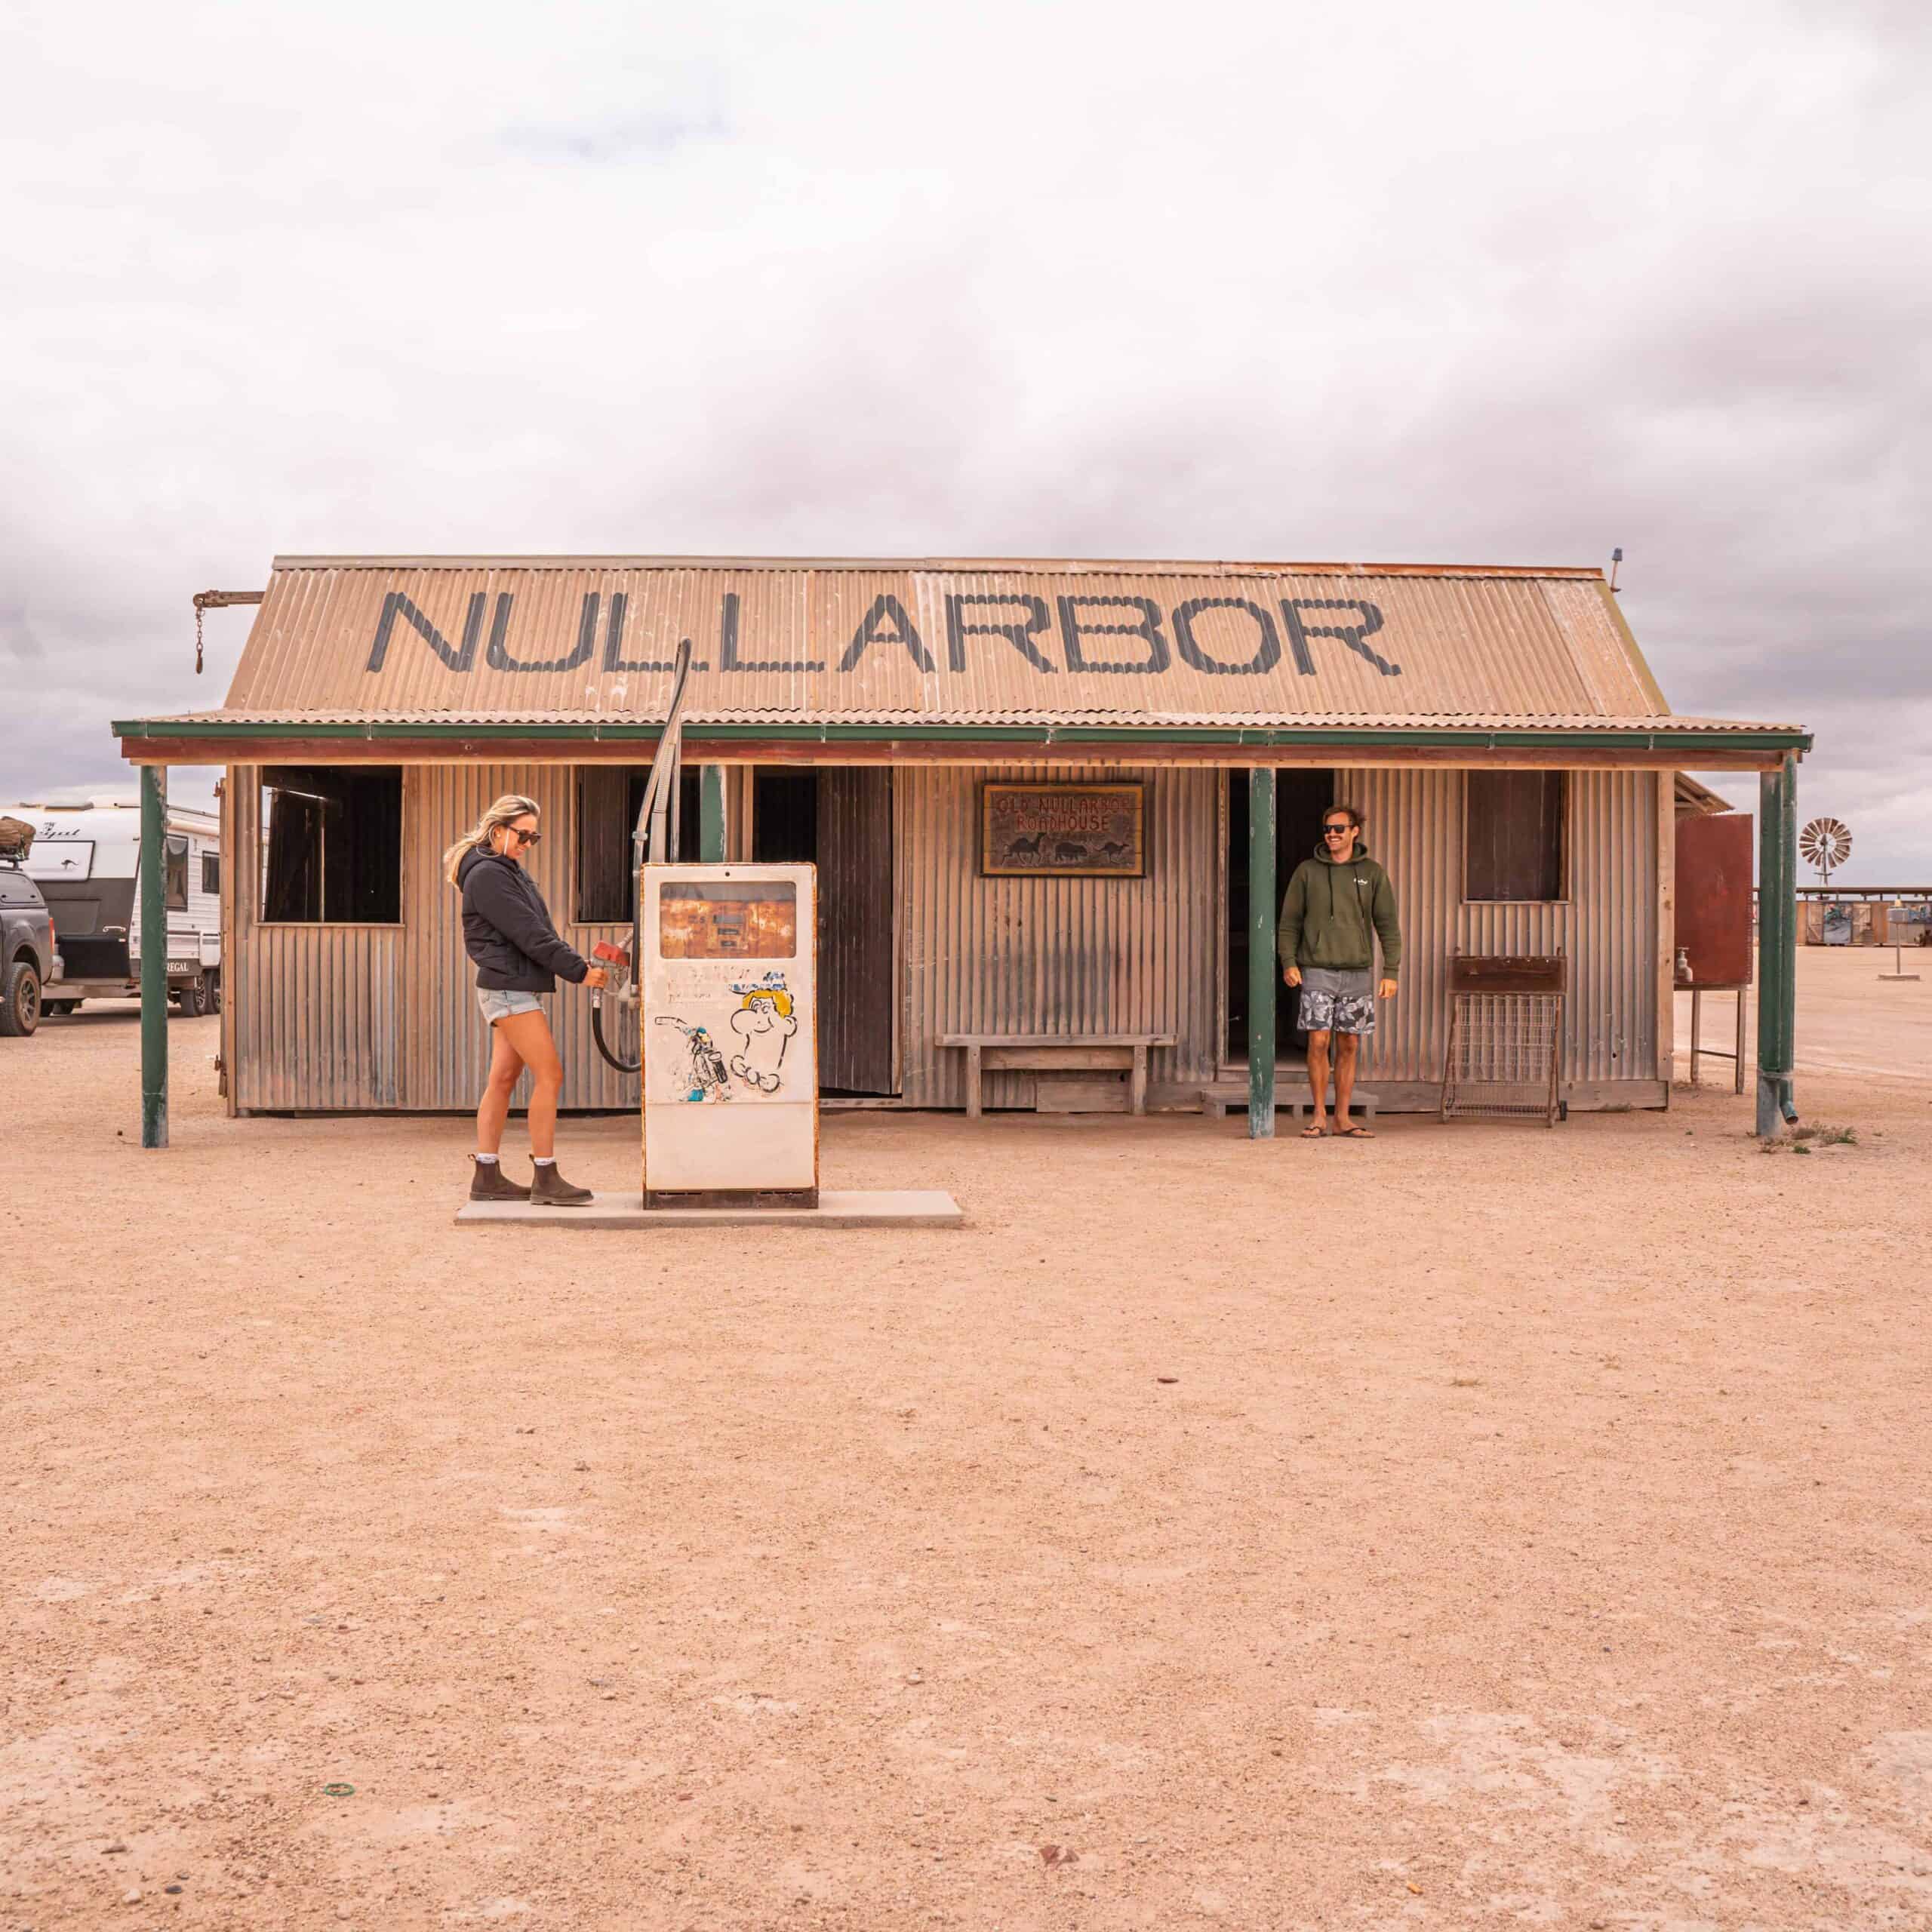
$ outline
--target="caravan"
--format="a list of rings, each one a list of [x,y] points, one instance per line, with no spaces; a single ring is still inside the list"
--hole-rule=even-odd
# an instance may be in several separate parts
[[[136,804],[100,798],[82,807],[23,805],[0,808],[32,826],[35,838],[23,869],[38,884],[53,918],[57,938],[54,975],[44,989],[43,1008],[49,1016],[71,1013],[87,998],[118,997],[137,992],[143,940],[138,885],[140,813]],[[164,840],[168,977],[171,995],[186,1016],[215,1011],[220,1001],[222,955],[220,823],[213,812],[169,806]]]

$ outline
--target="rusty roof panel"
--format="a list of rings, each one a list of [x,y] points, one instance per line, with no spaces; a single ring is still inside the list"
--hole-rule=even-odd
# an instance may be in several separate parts
[[[1454,718],[1595,723],[1669,716],[1597,573],[1357,566],[1010,562],[789,564],[771,560],[285,559],[278,559],[224,707],[232,717],[647,721],[661,715],[679,638],[695,646],[689,715],[698,720],[1171,724],[1440,722]]]

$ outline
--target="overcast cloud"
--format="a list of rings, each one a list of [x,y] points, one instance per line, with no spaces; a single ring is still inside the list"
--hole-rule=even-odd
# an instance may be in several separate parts
[[[1932,41],[1917,2],[1195,5],[1171,11],[1084,4],[469,7],[16,5],[0,23],[0,202],[6,408],[0,424],[0,796],[126,786],[108,719],[218,703],[248,628],[245,611],[211,617],[208,675],[192,675],[192,592],[260,585],[275,552],[1092,554],[1595,564],[1623,546],[1626,611],[1675,709],[1812,727],[1800,812],[1843,817],[1858,839],[1848,881],[1932,883],[1932,669],[1925,647],[1932,462]]]

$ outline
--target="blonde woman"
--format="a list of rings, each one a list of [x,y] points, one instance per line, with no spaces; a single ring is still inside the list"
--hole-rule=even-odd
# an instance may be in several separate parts
[[[592,1201],[592,1192],[565,1182],[556,1168],[553,1143],[562,1067],[539,996],[554,991],[555,976],[597,988],[607,983],[605,969],[592,966],[558,937],[544,902],[525,866],[540,840],[538,807],[529,798],[508,794],[494,801],[472,830],[445,853],[445,877],[462,894],[465,949],[477,969],[477,998],[493,1037],[492,1060],[488,1084],[477,1113],[478,1148],[470,1192],[472,1200],[521,1200],[552,1206],[579,1206]],[[500,1171],[500,1147],[513,1089],[526,1067],[534,1079],[527,1115],[534,1175],[529,1188],[512,1181]]]

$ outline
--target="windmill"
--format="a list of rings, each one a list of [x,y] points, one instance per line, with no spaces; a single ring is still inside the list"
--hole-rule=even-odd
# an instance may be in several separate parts
[[[1853,846],[1850,830],[1841,822],[1832,817],[1820,817],[1805,824],[1799,835],[1800,849],[1806,860],[1819,869],[1823,884],[1828,888],[1832,869],[1843,864]]]

